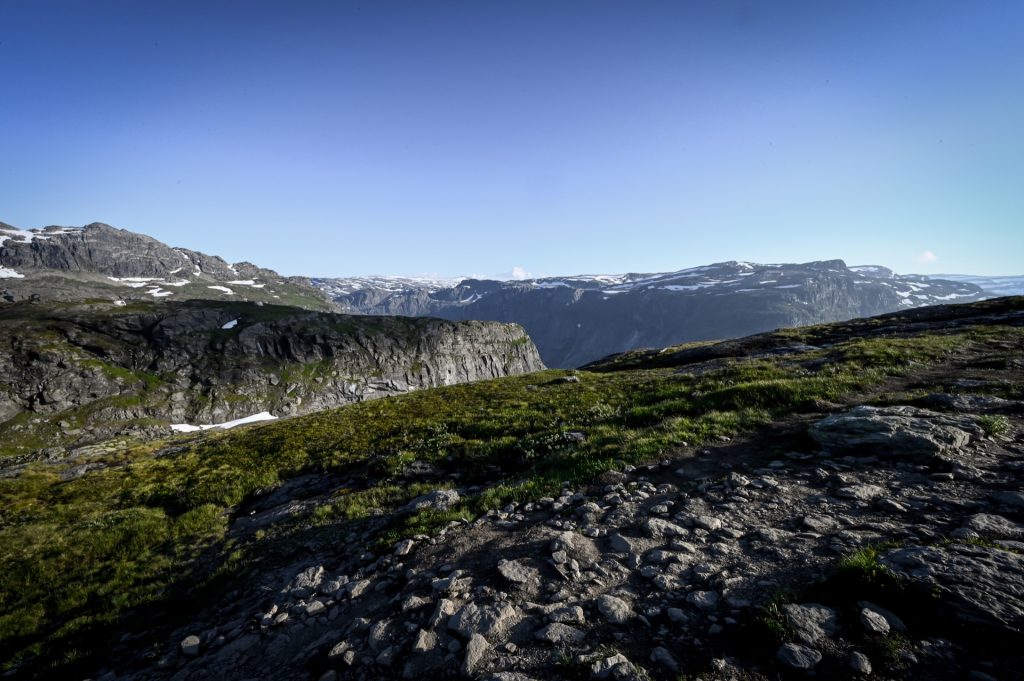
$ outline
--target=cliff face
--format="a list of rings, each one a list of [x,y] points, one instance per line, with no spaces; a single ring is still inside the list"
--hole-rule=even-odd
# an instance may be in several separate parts
[[[314,280],[315,284],[347,312],[372,314],[429,315],[452,319],[485,319],[519,323],[527,330],[548,366],[575,367],[614,353],[642,347],[659,347],[691,341],[731,338],[773,329],[870,316],[923,305],[977,300],[986,297],[985,291],[970,283],[897,275],[883,268],[848,268],[841,259],[799,264],[764,265],[741,262],[725,262],[671,273],[559,277],[516,282],[465,280],[453,286],[441,287],[408,280]]]
[[[182,304],[85,305],[17,304],[0,310],[0,436],[7,444],[23,442],[25,450],[60,444],[74,446],[99,441],[118,434],[168,434],[168,423],[217,424],[268,410],[276,416],[294,415],[357,401],[426,388],[530,372],[544,368],[533,344],[519,325],[490,322],[456,322],[433,319],[356,317],[253,304],[192,301]]]

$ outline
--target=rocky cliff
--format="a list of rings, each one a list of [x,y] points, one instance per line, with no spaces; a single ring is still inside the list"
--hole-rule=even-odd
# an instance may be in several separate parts
[[[0,308],[0,433],[7,453],[22,453],[53,445],[81,446],[121,433],[167,434],[167,424],[216,424],[264,412],[284,417],[353,402],[426,388],[535,371],[543,368],[533,344],[518,325],[487,322],[454,322],[430,319],[355,317],[249,303],[190,302],[184,303],[134,303],[129,305],[20,303]]]
[[[575,367],[616,352],[642,347],[659,347],[690,341],[736,337],[767,330],[874,315],[918,306],[983,299],[987,294],[975,284],[897,275],[884,268],[849,268],[840,260],[795,264],[766,265],[742,262],[728,262],[661,274],[593,275],[504,282],[466,279],[455,285],[380,277],[313,281],[346,312],[371,314],[430,315],[451,319],[485,319],[521,323],[536,343],[546,364],[557,367]]]

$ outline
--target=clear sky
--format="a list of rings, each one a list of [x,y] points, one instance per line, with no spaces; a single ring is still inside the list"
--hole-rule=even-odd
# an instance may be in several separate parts
[[[779,1],[436,0],[344,2],[0,0],[0,220],[25,228],[102,221],[236,261],[247,260],[290,274],[552,274],[668,270],[729,259],[776,262],[842,258],[851,264],[880,263],[901,272],[1023,273],[1024,263],[1024,4],[1021,0]]]

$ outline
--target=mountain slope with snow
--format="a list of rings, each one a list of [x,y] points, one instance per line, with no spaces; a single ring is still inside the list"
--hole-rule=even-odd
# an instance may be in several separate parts
[[[764,264],[730,261],[670,272],[550,277],[520,281],[464,280],[448,287],[437,281],[404,280],[399,278],[319,279],[313,282],[345,312],[509,321],[524,325],[548,366],[571,368],[613,353],[640,347],[666,346],[688,341],[732,337],[783,327],[848,319],[933,304],[976,301],[990,296],[975,284],[911,275],[898,275],[881,266],[848,267],[841,259],[797,264]]]
[[[995,296],[1003,296],[1024,295],[1024,275],[1010,276],[982,276],[955,274],[930,275],[928,279],[940,279],[967,283],[976,285]]]
[[[183,248],[174,248],[148,236],[97,223],[81,227],[50,227],[25,231],[0,222],[0,297],[10,302],[27,299],[70,300],[93,298],[121,301],[129,300],[200,299],[254,301],[292,305],[313,309],[331,309],[330,305],[307,279],[283,276],[247,262],[232,264],[218,257]]]

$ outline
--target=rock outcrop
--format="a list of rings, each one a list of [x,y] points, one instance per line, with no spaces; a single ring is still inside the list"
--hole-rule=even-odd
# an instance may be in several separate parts
[[[936,456],[965,447],[972,437],[980,436],[982,432],[974,419],[966,416],[944,414],[909,406],[884,407],[860,406],[848,412],[831,416],[814,425],[808,433],[827,450],[842,453],[871,452],[881,456],[910,459]]]
[[[291,416],[358,401],[428,388],[530,372],[543,368],[534,346],[521,328],[513,324],[345,316],[254,304],[220,304],[209,300],[184,303],[144,304],[122,307],[103,304],[56,306],[42,303],[10,305],[0,310],[0,432],[6,432],[9,443],[30,432],[38,436],[52,433],[51,443],[79,446],[122,433],[157,434],[170,431],[154,422],[215,425],[261,412]]]

